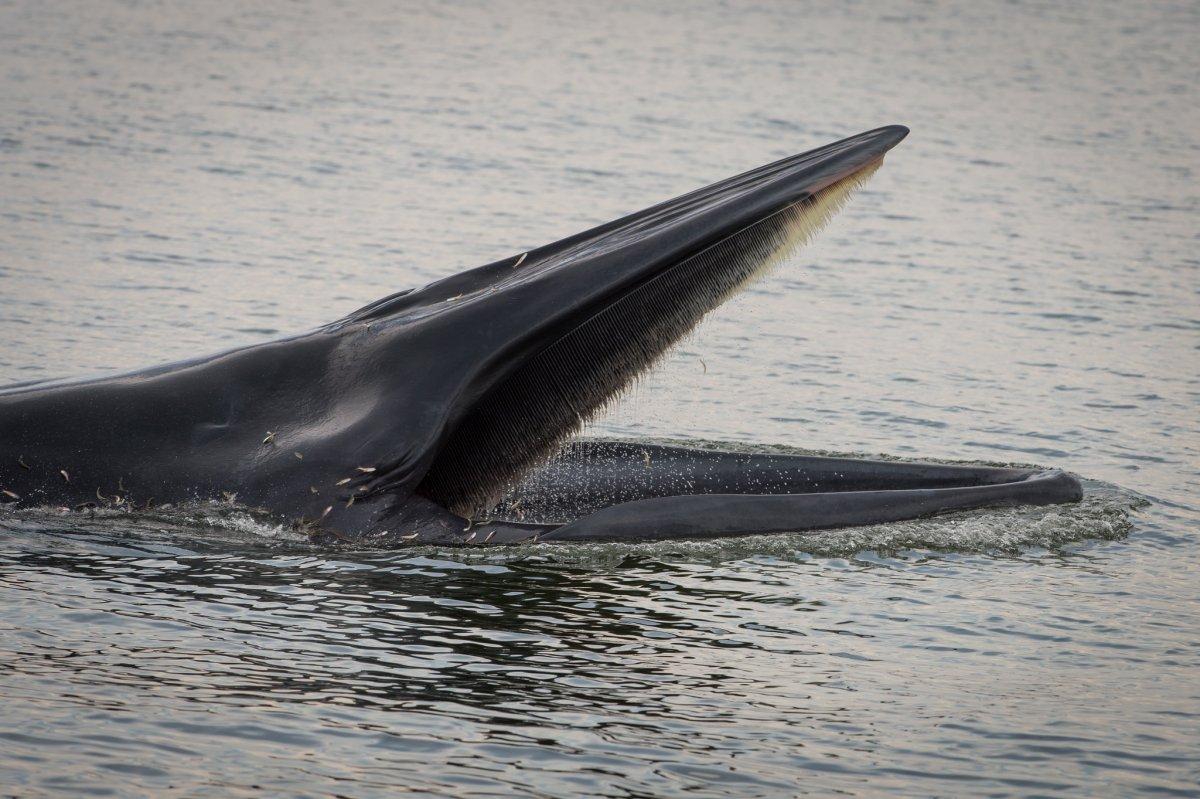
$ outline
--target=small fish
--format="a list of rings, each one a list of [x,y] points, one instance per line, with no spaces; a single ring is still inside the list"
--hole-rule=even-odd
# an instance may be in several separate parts
[[[262,441],[262,444],[274,443],[276,435],[276,432],[272,431],[267,431],[266,435]]]
[[[19,500],[20,496],[14,492],[3,488],[0,492],[14,500]]]
[[[355,496],[353,495],[352,494],[346,504],[347,509],[348,508],[353,506],[355,502]]]
[[[333,506],[331,505],[325,508],[321,515],[320,520],[322,520],[329,515],[333,508]]]
[[[405,536],[401,536],[400,539],[407,541],[415,539],[418,537],[418,533],[414,532],[414,533]]]
[[[466,539],[466,543],[470,543],[475,540],[477,534],[476,532],[472,532]]]
[[[319,493],[318,489],[314,486],[310,486],[309,489],[311,494],[317,494]]]
[[[107,498],[103,495],[101,493],[98,487],[97,486],[95,494],[97,498],[102,501],[107,501]]]
[[[341,486],[347,484],[353,479],[348,477],[343,479],[336,482],[335,485]]]
[[[303,454],[297,451],[296,451],[292,454],[299,460],[303,460]]]
[[[25,470],[29,470],[31,468],[23,461],[23,456],[19,456],[18,460],[18,464]]]
[[[535,533],[530,540],[531,543],[538,543],[540,535],[540,533]]]
[[[69,483],[70,479],[69,473],[63,468],[60,472],[66,482]]]
[[[496,531],[493,530],[489,532],[485,538],[484,537],[483,544],[488,542],[496,535]]]
[[[650,455],[648,451],[643,451],[643,455],[644,463],[645,467],[649,467],[651,463]]]
[[[357,471],[361,473],[373,473],[378,469],[375,467],[363,467],[359,466],[361,467],[357,467]]]
[[[526,259],[528,255],[528,252],[522,253],[513,265],[512,268],[516,268],[520,266]]]

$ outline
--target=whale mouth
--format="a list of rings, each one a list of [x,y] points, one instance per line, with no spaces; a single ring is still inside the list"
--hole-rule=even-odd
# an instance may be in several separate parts
[[[582,310],[565,330],[558,331],[476,401],[453,427],[416,492],[467,518],[478,518],[495,506],[505,492],[531,470],[551,457],[584,425],[616,401],[700,323],[707,314],[769,272],[817,233],[881,165],[882,154],[819,188],[768,211],[733,232],[701,245]]]

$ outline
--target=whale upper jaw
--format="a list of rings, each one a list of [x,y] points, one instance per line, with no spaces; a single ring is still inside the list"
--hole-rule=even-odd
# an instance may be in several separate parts
[[[461,392],[449,401],[434,457],[417,491],[468,517],[491,506],[505,487],[554,452],[564,439],[615,398],[708,313],[806,241],[878,167],[885,153],[905,137],[908,129],[892,125],[754,169],[563,240],[451,278],[400,298],[391,313],[423,315],[442,305],[444,331],[476,356]],[[376,318],[384,308],[368,310]]]

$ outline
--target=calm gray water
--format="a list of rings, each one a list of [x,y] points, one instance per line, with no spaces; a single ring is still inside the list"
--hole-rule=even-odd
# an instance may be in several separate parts
[[[744,169],[881,124],[908,123],[914,133],[812,247],[716,315],[596,430],[845,452],[1065,466],[1087,480],[1079,507],[990,511],[859,530],[699,544],[335,553],[310,549],[272,521],[214,504],[143,516],[0,511],[0,794],[25,795],[563,796],[1012,795],[1193,796],[1200,778],[1200,260],[1197,256],[1200,11],[1194,3],[991,4],[629,3],[624,4],[0,2],[0,383],[127,369],[307,329],[390,292],[526,249]]]

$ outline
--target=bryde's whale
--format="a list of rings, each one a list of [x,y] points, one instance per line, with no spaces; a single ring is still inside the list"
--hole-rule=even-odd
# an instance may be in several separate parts
[[[0,390],[0,500],[25,504],[78,506],[107,501],[133,507],[230,496],[293,521],[318,539],[374,546],[696,538],[817,529],[887,522],[982,506],[1071,502],[1081,498],[1079,482],[1064,472],[742,453],[622,441],[567,441],[712,310],[817,231],[907,134],[907,128],[890,125],[772,163],[548,245],[387,297],[309,333],[118,376],[15,385]],[[520,507],[523,493],[555,500],[536,504]]]

